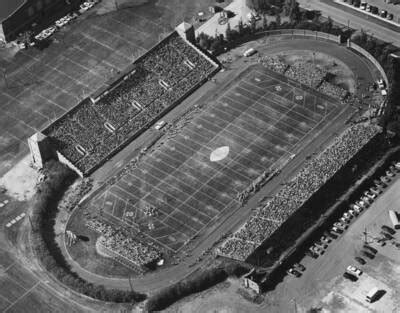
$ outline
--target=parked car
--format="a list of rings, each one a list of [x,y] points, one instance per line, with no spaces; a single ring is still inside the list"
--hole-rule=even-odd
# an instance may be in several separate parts
[[[371,253],[375,254],[379,251],[378,250],[367,244],[364,244],[363,247],[364,249],[369,250]]]
[[[339,228],[340,227],[333,226],[331,229],[331,231],[338,235],[341,235],[339,234],[343,233],[343,229]]]
[[[382,193],[382,190],[378,188],[372,187],[371,186],[370,191],[371,193],[377,196],[381,193]]]
[[[350,208],[347,212],[350,216],[354,217],[358,216],[359,212],[355,210],[351,209]]]
[[[386,184],[390,183],[391,180],[390,179],[388,176],[381,176],[380,178],[382,182],[386,183]]]
[[[364,194],[365,196],[372,200],[375,200],[377,198],[377,194],[375,193],[370,192],[372,191],[365,191]]]
[[[385,239],[390,240],[394,239],[392,238],[394,237],[390,234],[386,232],[382,231],[379,233],[385,237]]]
[[[356,276],[359,277],[361,276],[363,272],[358,268],[354,266],[350,265],[346,268],[346,272],[348,273]]]
[[[355,259],[359,264],[364,265],[366,264],[366,262],[363,258],[356,256]]]
[[[309,250],[306,250],[305,254],[313,258],[317,258],[318,256],[318,254],[313,251]]]
[[[350,220],[343,217],[342,216],[339,220],[339,222],[345,224],[349,224],[350,222]]]
[[[389,20],[393,20],[394,15],[390,13],[389,13],[386,18]]]
[[[400,162],[393,161],[392,164],[397,170],[400,170]]]
[[[348,227],[348,225],[338,222],[334,223],[334,226],[343,230],[347,229]]]
[[[295,277],[300,277],[301,275],[301,273],[296,270],[292,268],[291,268],[287,270],[287,273]]]
[[[386,225],[382,225],[381,228],[384,232],[385,231],[390,234],[393,235],[397,232],[392,228]]]
[[[326,244],[331,242],[331,238],[325,235],[323,235],[322,237],[321,235],[320,241],[324,243],[326,243]]]
[[[351,281],[353,281],[353,282],[358,280],[358,277],[355,276],[346,272],[344,272],[343,277]]]
[[[344,218],[350,220],[353,218],[353,215],[349,214],[351,213],[345,212],[343,215]]]
[[[305,271],[306,269],[307,268],[303,265],[299,263],[296,263],[293,265],[295,269],[301,271]]]
[[[387,176],[392,177],[394,177],[396,175],[389,170],[385,170],[387,171],[385,172]]]
[[[328,246],[328,244],[321,242],[317,242],[319,241],[315,242],[315,246],[321,249],[326,249]]]
[[[375,178],[374,183],[376,186],[376,187],[384,188],[388,185],[386,184],[380,179],[381,180],[376,179]]]
[[[361,201],[356,201],[356,205],[363,208],[364,209],[368,207],[368,203],[364,202],[366,201],[359,200]]]
[[[387,16],[387,11],[385,10],[381,10],[380,15],[382,18],[386,18]]]
[[[359,214],[362,212],[363,208],[355,204],[351,204],[350,207],[350,208]]]
[[[370,259],[372,259],[376,256],[375,255],[367,250],[362,250],[361,252],[362,254]]]

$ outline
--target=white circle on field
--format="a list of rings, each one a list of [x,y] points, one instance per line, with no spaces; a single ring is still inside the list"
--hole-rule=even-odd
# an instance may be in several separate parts
[[[220,161],[224,159],[228,156],[229,152],[229,146],[222,146],[212,151],[210,155],[210,161],[212,162],[216,162]]]

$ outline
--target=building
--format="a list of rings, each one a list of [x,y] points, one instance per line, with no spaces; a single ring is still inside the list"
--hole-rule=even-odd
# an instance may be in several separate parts
[[[56,19],[64,15],[69,12],[79,9],[82,0],[0,0],[0,40],[7,42],[14,40],[18,37],[19,34],[27,30],[32,30],[35,32],[39,32],[46,27]]]

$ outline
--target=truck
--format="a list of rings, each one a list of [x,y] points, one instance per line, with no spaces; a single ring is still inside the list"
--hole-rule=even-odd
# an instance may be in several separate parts
[[[366,301],[370,303],[374,302],[379,292],[379,289],[376,287],[375,287],[371,289],[366,296]]]
[[[389,210],[389,216],[391,221],[393,225],[393,228],[396,229],[400,229],[400,224],[398,219],[397,214],[394,210]]]

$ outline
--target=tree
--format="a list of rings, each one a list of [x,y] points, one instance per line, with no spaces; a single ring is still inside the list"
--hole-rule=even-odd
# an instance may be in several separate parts
[[[33,33],[33,32],[29,30],[20,34],[18,38],[18,41],[22,43],[27,47],[32,43],[34,38]]]
[[[266,16],[266,14],[263,14],[263,21],[262,19],[263,25],[263,30],[268,30],[268,22]]]
[[[301,17],[301,13],[300,10],[299,5],[296,1],[292,1],[290,6],[289,9],[289,18],[291,23],[300,21]]]
[[[276,25],[278,29],[281,24],[281,18],[280,14],[277,14],[276,19]]]
[[[249,22],[250,22],[250,29],[251,33],[255,33],[256,31],[256,18],[255,20],[254,16],[252,16]]]
[[[241,18],[238,23],[238,32],[240,36],[243,35],[244,31],[243,22]]]
[[[228,22],[225,34],[225,39],[226,37],[227,42],[231,42],[233,40],[232,36],[232,32],[231,27],[229,22]]]

